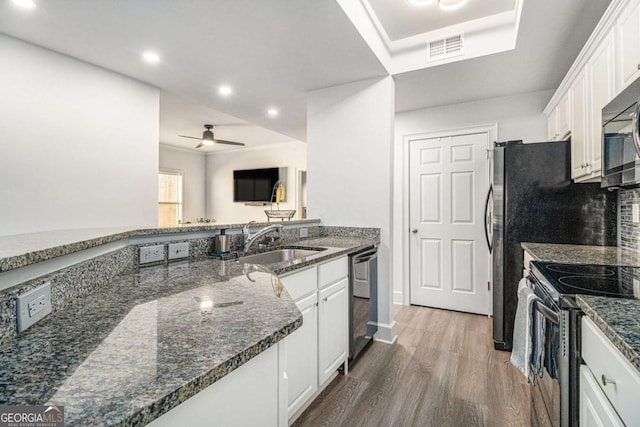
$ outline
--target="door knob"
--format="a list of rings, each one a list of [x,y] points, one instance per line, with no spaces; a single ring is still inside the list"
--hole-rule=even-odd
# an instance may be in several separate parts
[[[411,230],[413,234],[417,234],[418,232],[418,230],[417,229],[413,229]]]

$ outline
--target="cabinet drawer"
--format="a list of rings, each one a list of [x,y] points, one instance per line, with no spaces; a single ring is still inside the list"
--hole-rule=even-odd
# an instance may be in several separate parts
[[[291,297],[294,301],[317,290],[317,273],[316,266],[302,271],[297,271],[284,277],[279,278]]]
[[[318,267],[318,288],[322,288],[343,278],[348,276],[348,261],[346,256],[323,264]]]
[[[580,425],[585,426],[601,426],[624,427],[623,423],[603,392],[588,366],[582,365],[580,368],[580,396],[579,403],[580,407],[579,414]]]
[[[638,405],[638,396],[640,396],[640,374],[613,345],[590,319],[583,317],[582,322],[582,358],[588,366],[599,385],[622,419],[628,426],[640,419],[640,405]],[[616,382],[603,385],[603,376]]]

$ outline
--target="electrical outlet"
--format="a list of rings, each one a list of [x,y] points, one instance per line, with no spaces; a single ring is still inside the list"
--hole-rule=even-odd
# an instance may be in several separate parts
[[[636,203],[632,204],[632,222],[635,223],[639,223],[640,221],[640,205]]]
[[[47,282],[42,285],[26,293],[21,295],[16,298],[17,319],[17,327],[19,333],[25,330],[45,317],[52,311],[51,298],[51,282]]]
[[[308,229],[306,228],[300,228],[300,238],[306,238],[308,235]]]
[[[164,245],[156,245],[152,246],[145,246],[139,248],[139,263],[142,264],[160,261],[164,261]]]
[[[168,247],[168,260],[175,259],[184,258],[189,256],[189,245],[186,241],[181,243],[170,243]]]

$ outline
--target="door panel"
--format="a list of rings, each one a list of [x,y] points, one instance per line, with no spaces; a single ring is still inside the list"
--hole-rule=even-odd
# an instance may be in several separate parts
[[[489,185],[489,174],[486,150],[489,146],[487,133],[416,140],[410,142],[410,222],[412,231],[410,244],[411,282],[411,303],[415,304],[484,314],[488,314],[490,306],[490,294],[485,284],[489,281],[488,259],[489,255],[484,233],[484,204]]]

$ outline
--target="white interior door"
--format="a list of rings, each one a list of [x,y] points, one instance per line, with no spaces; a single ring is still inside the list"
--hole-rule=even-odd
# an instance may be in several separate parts
[[[467,135],[417,140],[410,141],[410,175],[409,184],[410,232],[410,302],[414,304],[481,314],[489,314],[490,305],[488,249],[484,233],[485,201],[489,186],[489,163],[487,159],[488,137],[487,132]]]

